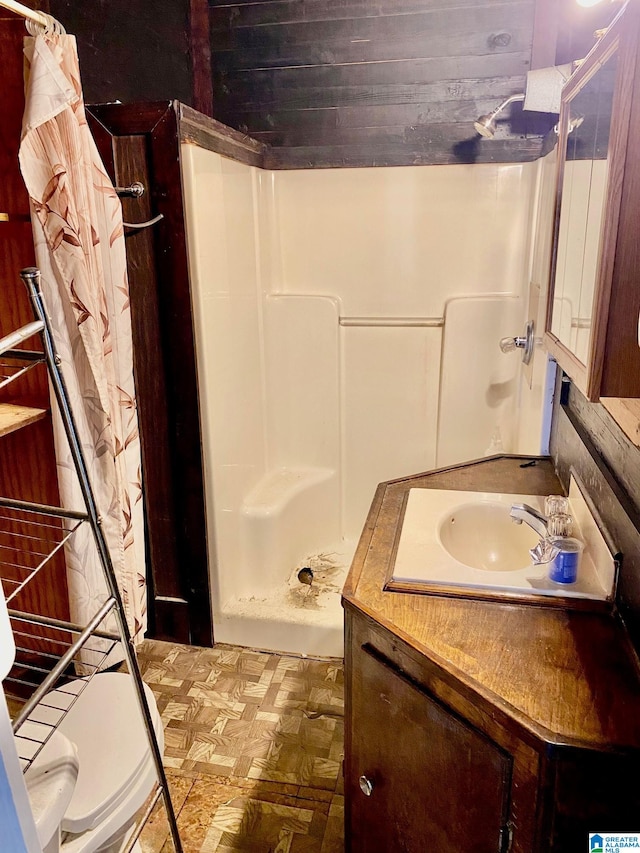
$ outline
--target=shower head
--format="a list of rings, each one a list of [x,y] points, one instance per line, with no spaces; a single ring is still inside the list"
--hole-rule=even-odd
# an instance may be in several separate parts
[[[496,128],[495,121],[495,114],[494,112],[480,116],[474,123],[474,127],[477,133],[486,138],[491,138],[494,136]]]
[[[524,101],[525,97],[524,93],[511,96],[505,100],[496,108],[490,113],[480,116],[474,123],[474,127],[477,133],[486,138],[492,138],[496,130],[496,125],[495,121],[497,116],[510,104],[517,101]]]

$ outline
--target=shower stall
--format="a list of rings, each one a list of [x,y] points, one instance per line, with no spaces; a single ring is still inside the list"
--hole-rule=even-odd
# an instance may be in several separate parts
[[[523,372],[517,354],[503,355],[497,344],[502,336],[520,334],[527,316],[532,259],[532,227],[540,180],[538,164],[265,171],[232,160],[193,144],[183,144],[182,164],[197,351],[215,634],[218,642],[317,656],[342,655],[341,588],[377,483],[495,452],[536,452],[537,391]]]

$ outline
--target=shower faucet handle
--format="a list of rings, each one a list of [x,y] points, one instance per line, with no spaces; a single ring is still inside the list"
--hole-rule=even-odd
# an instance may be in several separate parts
[[[507,353],[519,348],[524,348],[526,344],[526,339],[522,337],[518,336],[516,337],[505,337],[500,340],[500,348],[503,353]]]
[[[534,325],[533,321],[528,321],[525,328],[525,336],[507,337],[502,338],[499,343],[500,348],[503,353],[508,353],[518,349],[522,349],[522,360],[525,365],[529,364],[533,355],[535,341],[534,334]]]

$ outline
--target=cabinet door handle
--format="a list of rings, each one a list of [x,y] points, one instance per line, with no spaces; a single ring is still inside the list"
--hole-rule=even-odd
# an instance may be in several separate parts
[[[359,777],[359,786],[364,795],[368,797],[372,796],[374,786],[372,782],[364,775]]]

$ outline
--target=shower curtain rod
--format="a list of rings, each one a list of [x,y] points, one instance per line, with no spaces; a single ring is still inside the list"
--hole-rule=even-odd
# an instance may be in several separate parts
[[[44,27],[47,27],[51,21],[50,17],[28,7],[14,0],[0,0],[0,7],[7,9],[18,14],[27,19]]]

